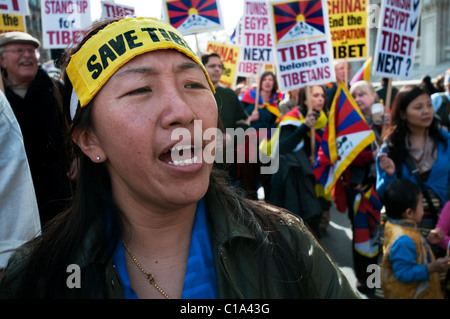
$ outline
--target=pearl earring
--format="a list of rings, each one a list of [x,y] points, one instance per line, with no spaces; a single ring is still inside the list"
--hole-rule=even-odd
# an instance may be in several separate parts
[[[96,156],[96,160],[99,161],[100,159],[100,157],[98,156]]]

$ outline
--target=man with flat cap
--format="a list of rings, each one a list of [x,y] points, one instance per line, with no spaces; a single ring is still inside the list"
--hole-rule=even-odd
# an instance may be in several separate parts
[[[40,41],[27,33],[14,31],[0,34],[0,63],[5,94],[10,103],[22,131],[25,148],[28,159],[39,208],[41,222],[43,226],[53,217],[64,209],[69,194],[70,184],[67,174],[63,133],[62,117],[56,96],[57,88],[54,81],[39,64],[38,60],[39,56],[38,50],[40,46]]]

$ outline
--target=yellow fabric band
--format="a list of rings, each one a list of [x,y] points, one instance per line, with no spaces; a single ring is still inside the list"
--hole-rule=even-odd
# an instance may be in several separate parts
[[[72,56],[66,70],[73,87],[82,107],[86,106],[93,98],[107,81],[120,67],[139,54],[164,49],[175,49],[184,54],[201,66],[214,94],[215,90],[209,78],[208,73],[198,57],[192,51],[177,29],[164,22],[153,18],[138,17],[140,18],[127,18],[111,24],[86,41],[82,48]]]

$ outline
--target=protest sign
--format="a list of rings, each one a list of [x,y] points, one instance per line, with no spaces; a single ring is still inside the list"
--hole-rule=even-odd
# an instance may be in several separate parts
[[[65,48],[71,43],[78,44],[83,37],[83,30],[91,24],[91,14],[90,1],[88,0],[67,1],[57,0],[53,0],[49,1],[43,1],[41,6],[43,47],[48,49]]]
[[[8,32],[13,31],[19,31],[26,32],[26,27],[24,21],[24,19],[22,15],[7,14],[0,14],[0,33]]]
[[[373,74],[380,77],[409,79],[411,77],[416,43],[421,5],[421,0],[387,0],[382,2],[376,48],[374,53]]]
[[[310,85],[323,84],[335,81],[335,72],[333,64],[333,56],[328,16],[327,4],[325,0],[300,0],[298,1],[272,1],[270,4],[270,22],[272,26],[274,42],[274,56],[276,61],[275,66],[279,86],[281,91],[287,91]]]
[[[29,11],[28,2],[27,0],[0,0],[0,13],[10,13],[22,15],[29,15]]]
[[[369,52],[368,43],[367,21],[368,15],[368,0],[328,0],[328,10],[334,59],[358,60],[367,58]]]
[[[267,64],[273,64],[273,56],[272,37],[269,23],[269,19],[267,5],[265,1],[249,0],[244,0],[244,12],[241,27],[240,42],[241,48],[238,65],[238,75],[251,77],[260,74],[261,69]]]
[[[212,52],[216,53],[220,55],[222,59],[224,70],[223,68],[223,73],[220,79],[220,84],[221,84],[230,88],[233,88],[236,78],[236,69],[240,48],[239,46],[224,44],[225,43],[208,42],[206,50],[208,52]]]
[[[215,31],[223,29],[223,20],[219,0],[200,0],[194,1],[172,0],[163,0],[163,15],[165,20],[178,30],[181,34],[186,35]]]
[[[109,18],[131,15],[135,15],[135,11],[134,7],[129,6],[106,1],[101,1],[101,5],[102,13],[101,15],[102,19]]]

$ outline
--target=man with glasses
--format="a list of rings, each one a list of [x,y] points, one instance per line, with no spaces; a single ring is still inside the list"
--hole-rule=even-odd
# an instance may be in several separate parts
[[[238,166],[236,165],[237,159],[237,152],[240,145],[237,145],[238,139],[232,136],[226,134],[226,129],[232,129],[241,128],[245,131],[249,126],[248,116],[238,97],[233,89],[220,84],[220,79],[223,73],[223,64],[221,56],[216,53],[207,53],[202,55],[202,61],[215,88],[215,92],[214,96],[217,104],[220,121],[219,126],[222,130],[225,138],[225,143],[230,143],[230,139],[234,138],[234,161],[225,165],[232,183],[237,186],[238,182]],[[226,158],[226,154],[224,153],[223,158],[225,163]]]
[[[17,119],[21,129],[39,207],[41,222],[43,226],[53,217],[64,209],[68,197],[70,184],[67,173],[64,149],[63,129],[61,112],[56,97],[57,88],[53,80],[39,64],[39,57],[38,50],[40,46],[40,41],[25,32],[7,32],[0,35],[0,64],[5,93]]]

